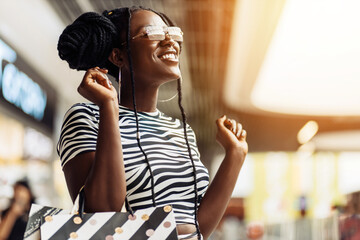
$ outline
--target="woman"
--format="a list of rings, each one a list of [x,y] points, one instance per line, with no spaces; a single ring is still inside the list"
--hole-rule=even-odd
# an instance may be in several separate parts
[[[179,61],[183,33],[163,14],[147,9],[133,7],[106,11],[101,15],[94,13],[85,13],[66,28],[60,37],[58,47],[60,57],[68,62],[70,67],[79,70],[87,70],[77,92],[94,104],[76,104],[66,113],[58,146],[59,153],[70,194],[73,201],[83,185],[86,199],[86,212],[107,211],[120,211],[126,198],[134,210],[154,206],[173,205],[179,239],[200,239],[202,235],[206,240],[220,220],[232,193],[237,177],[247,153],[246,133],[240,124],[223,116],[216,121],[218,129],[217,140],[225,149],[226,155],[216,176],[208,188],[208,172],[199,159],[195,136],[191,128],[187,125],[185,116],[181,103],[181,87]],[[178,80],[179,107],[182,114],[182,121],[168,117],[157,109],[157,98],[160,85],[173,80]],[[120,107],[116,91],[107,77],[107,73],[119,79],[121,86],[120,95]],[[230,122],[230,130],[225,127],[226,120]]]
[[[13,197],[10,204],[9,208],[0,213],[0,240],[4,240],[7,239],[12,240],[23,239],[24,234],[26,226],[28,220],[28,216],[31,204],[34,203],[34,198],[29,185],[26,180],[22,180],[15,183],[13,187],[14,193]]]

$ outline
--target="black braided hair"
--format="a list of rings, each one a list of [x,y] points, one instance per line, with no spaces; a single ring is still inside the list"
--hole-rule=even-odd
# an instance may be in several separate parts
[[[101,15],[97,13],[93,12],[84,13],[75,20],[73,24],[67,26],[61,35],[58,42],[58,50],[60,58],[68,62],[70,68],[80,70],[86,70],[97,66],[108,69],[110,75],[117,79],[119,72],[119,68],[109,61],[108,58],[113,48],[121,48],[126,47],[129,62],[132,91],[134,113],[136,121],[137,137],[137,143],[140,150],[144,156],[151,176],[152,194],[153,206],[156,206],[154,186],[154,178],[148,158],[141,145],[138,115],[135,94],[135,84],[130,45],[129,43],[131,38],[130,33],[132,13],[139,10],[146,10],[151,11],[158,15],[169,26],[176,26],[176,24],[168,17],[165,14],[157,12],[151,9],[140,7],[133,7],[129,8],[120,8],[109,11],[104,11]],[[178,103],[181,113],[185,139],[190,159],[192,164],[194,179],[195,196],[194,200],[195,224],[197,231],[198,239],[200,239],[200,232],[198,224],[197,206],[199,201],[198,197],[197,184],[196,169],[188,139],[187,132],[187,121],[184,109],[182,105],[182,99],[181,80],[178,78]],[[126,41],[125,47],[121,43]],[[180,51],[182,46],[180,45]]]
[[[138,146],[140,150],[143,154],[144,155],[151,178],[150,177],[151,182],[152,188],[151,187],[153,205],[154,207],[156,206],[156,202],[155,201],[156,195],[154,189],[155,184],[154,183],[154,178],[151,166],[146,153],[144,151],[141,145],[140,136],[139,124],[137,108],[135,94],[135,83],[133,70],[133,66],[131,54],[130,41],[131,37],[130,33],[131,23],[131,11],[129,8],[129,18],[127,31],[126,46],[129,64],[129,68],[131,69],[130,73],[132,88],[133,105],[136,122],[136,132],[137,136],[136,137]]]
[[[97,66],[104,66],[106,61],[112,50],[117,37],[117,30],[113,23],[108,19],[94,12],[87,12],[78,17],[72,24],[66,27],[61,35],[60,35],[57,48],[60,58],[67,61],[71,69],[84,70]]]
[[[192,164],[194,179],[195,196],[194,201],[195,206],[194,208],[195,220],[195,224],[198,236],[198,239],[200,239],[200,231],[198,223],[197,206],[199,201],[198,196],[197,180],[196,169],[195,163],[192,156],[190,145],[188,140],[187,131],[187,120],[186,115],[184,109],[182,105],[182,88],[181,79],[177,79],[178,99],[178,105],[181,111],[183,125],[184,131],[184,135],[190,159]]]

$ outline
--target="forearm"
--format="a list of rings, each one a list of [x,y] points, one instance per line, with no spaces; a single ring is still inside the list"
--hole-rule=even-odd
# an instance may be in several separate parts
[[[121,139],[118,120],[119,116],[118,111],[118,105],[111,102],[100,107],[100,117],[95,159],[85,184],[86,210],[90,212],[101,211],[120,211],[124,201],[126,193],[126,187],[125,174],[122,151]]]
[[[17,216],[11,213],[11,211],[9,211],[2,219],[0,223],[0,240],[7,239],[8,239],[9,236],[16,221],[17,217]]]
[[[205,239],[210,235],[217,226],[221,219],[225,211],[232,194],[234,188],[241,168],[244,161],[245,155],[241,152],[234,149],[227,151],[224,159],[217,172],[215,177],[211,183],[204,197],[201,202],[198,212],[198,218],[200,229]]]

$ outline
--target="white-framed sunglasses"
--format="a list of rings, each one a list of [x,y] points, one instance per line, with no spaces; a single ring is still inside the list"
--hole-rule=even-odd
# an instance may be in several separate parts
[[[147,26],[143,28],[145,28],[145,32],[136,35],[131,39],[135,39],[139,37],[145,36],[150,40],[154,40],[161,41],[165,39],[166,35],[168,35],[175,41],[179,42],[183,42],[183,33],[179,27],[157,26]]]

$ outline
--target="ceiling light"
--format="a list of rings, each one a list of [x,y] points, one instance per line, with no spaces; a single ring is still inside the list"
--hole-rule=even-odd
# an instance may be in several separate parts
[[[300,144],[304,144],[310,141],[316,134],[318,131],[318,127],[319,129],[317,122],[313,121],[308,121],[300,130],[297,135],[297,139]]]
[[[330,116],[337,115],[360,115],[360,96],[358,92],[360,88],[360,70],[359,66],[360,60],[360,16],[358,12],[360,5],[359,0],[352,0],[344,1],[340,0],[324,1],[300,0],[288,0],[285,6],[257,79],[251,98],[254,105],[263,110],[282,113],[295,114]]]

